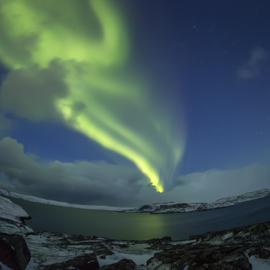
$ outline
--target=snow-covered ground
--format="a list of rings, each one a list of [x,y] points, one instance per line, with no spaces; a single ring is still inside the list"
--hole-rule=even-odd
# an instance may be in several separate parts
[[[25,237],[28,246],[31,252],[32,259],[31,264],[32,268],[39,269],[34,267],[43,264],[41,265],[46,265],[63,262],[80,255],[90,253],[94,251],[91,248],[91,242],[83,244],[79,243],[77,244],[67,240],[63,235],[59,236],[54,234],[48,233],[41,233],[39,234],[30,234]]]
[[[100,266],[112,264],[124,259],[129,259],[134,261],[139,266],[145,266],[148,259],[152,257],[156,251],[150,248],[150,244],[140,243],[134,243],[126,241],[124,242],[107,240],[103,238],[91,239],[90,237],[83,239],[76,239],[76,236],[71,236],[60,234],[56,234],[43,232],[38,234],[30,234],[25,237],[28,246],[31,251],[32,259],[28,266],[27,270],[33,270],[40,269],[41,266],[64,262],[81,255],[92,253],[101,254],[96,257]],[[109,252],[112,254],[105,254]]]
[[[0,196],[0,218],[16,222],[20,222],[21,220],[21,218],[29,218],[29,216],[24,209],[17,205],[12,202],[7,198]]]
[[[269,270],[270,268],[270,260],[261,259],[256,257],[257,256],[251,256],[250,258],[249,256],[249,261],[252,266],[252,269],[255,270]]]
[[[127,248],[120,248],[116,246],[113,246],[112,250],[113,254],[111,255],[106,256],[105,258],[99,257],[98,258],[99,265],[102,266],[112,264],[117,262],[123,259],[129,259],[133,261],[139,266],[145,266],[147,261],[148,260],[152,257],[153,257],[154,253],[158,251],[149,249],[149,245],[147,244],[134,244]]]
[[[2,233],[15,234],[25,235],[24,234],[32,232],[33,230],[29,227],[24,224],[23,219],[27,218],[28,220],[29,216],[24,209],[7,198],[2,196],[0,196],[0,232]]]

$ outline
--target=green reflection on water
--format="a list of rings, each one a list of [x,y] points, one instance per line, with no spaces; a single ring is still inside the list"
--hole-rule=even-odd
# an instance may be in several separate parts
[[[158,238],[168,235],[168,218],[164,215],[133,213],[124,213],[104,211],[78,209],[72,208],[61,207],[29,202],[18,199],[13,199],[14,202],[25,208],[32,218],[31,225],[35,230],[44,230],[56,232],[61,232],[74,234],[93,235],[117,239],[135,240],[142,240],[154,238]]]

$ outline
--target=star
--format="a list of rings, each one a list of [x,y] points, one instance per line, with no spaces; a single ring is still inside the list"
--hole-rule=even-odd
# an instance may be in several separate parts
[[[198,25],[195,24],[192,26],[193,30],[197,31],[199,29]]]

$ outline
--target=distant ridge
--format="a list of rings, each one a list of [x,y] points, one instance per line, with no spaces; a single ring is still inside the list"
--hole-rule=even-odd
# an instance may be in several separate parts
[[[93,210],[100,210],[109,211],[126,212],[149,213],[182,213],[198,211],[202,211],[233,206],[243,202],[250,201],[262,198],[270,195],[270,189],[262,189],[234,196],[226,197],[222,198],[210,203],[185,203],[177,202],[157,203],[147,204],[140,207],[135,208],[127,207],[119,207],[100,205],[93,205],[73,204],[59,201],[49,200],[42,198],[29,195],[21,194],[0,189],[0,195],[10,198],[22,199],[22,200],[49,205],[82,209]]]
[[[2,189],[0,189],[0,195],[10,198],[20,199],[36,203],[58,206],[62,207],[66,207],[82,209],[94,210],[115,211],[122,211],[130,209],[130,207],[118,207],[102,205],[92,205],[76,204],[72,204],[70,203],[46,199],[30,195],[21,194],[14,192],[9,191]]]
[[[244,202],[259,199],[270,195],[270,189],[260,189],[260,190],[249,192],[239,195],[228,197],[222,198],[210,203],[181,203],[177,202],[159,203],[150,204],[144,205],[136,209],[133,209],[132,212],[156,213],[181,213],[198,211],[202,211],[233,206]]]

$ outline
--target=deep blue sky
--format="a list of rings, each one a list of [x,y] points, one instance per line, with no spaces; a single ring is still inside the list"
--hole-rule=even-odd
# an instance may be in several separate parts
[[[270,60],[267,56],[270,51],[270,2],[266,0],[256,1],[193,1],[138,0],[134,1],[121,1],[128,22],[132,41],[132,61],[135,69],[149,79],[156,88],[156,95],[171,104],[180,121],[182,112],[184,109],[187,128],[187,140],[186,151],[178,173],[182,174],[216,168],[231,168],[253,163],[269,162],[270,158]],[[80,134],[55,124],[49,123],[31,123],[25,120],[19,119],[11,132],[11,136],[24,144],[26,151],[36,154],[47,160],[55,159],[69,161],[85,159],[90,160],[118,160],[115,156]],[[263,51],[265,55],[264,59],[258,60],[251,68],[255,75],[251,78],[242,78],[238,75],[237,71],[248,64],[252,55],[257,50]]]

